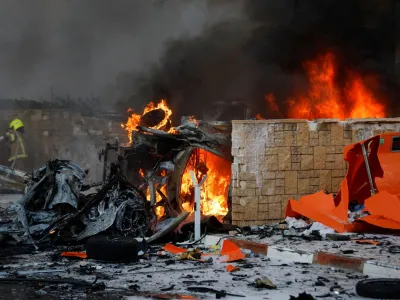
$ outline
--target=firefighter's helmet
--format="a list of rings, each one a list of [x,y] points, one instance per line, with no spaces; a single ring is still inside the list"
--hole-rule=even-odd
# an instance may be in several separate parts
[[[9,127],[10,129],[17,130],[23,127],[24,127],[24,126],[23,122],[19,119],[15,119],[10,122]]]

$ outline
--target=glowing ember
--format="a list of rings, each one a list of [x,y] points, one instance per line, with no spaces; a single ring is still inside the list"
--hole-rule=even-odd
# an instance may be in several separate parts
[[[200,149],[198,149],[193,151],[191,158],[190,158],[182,179],[181,190],[181,198],[187,201],[182,204],[183,209],[187,211],[193,211],[194,191],[190,170],[194,170],[199,182],[205,174],[209,175],[201,189],[201,210],[203,215],[225,216],[228,211],[227,199],[231,173],[231,163],[219,157]]]
[[[385,117],[385,109],[381,102],[373,96],[371,91],[366,87],[360,75],[355,73],[347,74],[347,81],[344,88],[340,88],[336,80],[335,56],[331,53],[327,53],[316,60],[303,63],[308,75],[309,86],[307,95],[300,95],[292,98],[287,101],[289,118],[299,118],[312,120],[318,118],[337,118],[343,120],[346,118],[378,118]],[[275,101],[275,97],[271,94],[266,97],[266,101],[271,111],[277,112],[281,115]]]
[[[142,114],[133,113],[133,109],[129,108],[127,112],[132,112],[132,114],[129,118],[126,124],[121,124],[121,127],[125,129],[129,134],[129,139],[132,143],[132,132],[137,130],[136,127],[139,126],[142,116],[154,110],[160,109],[164,111],[165,115],[162,121],[155,126],[149,128],[162,130],[167,124],[171,121],[172,111],[168,106],[165,100],[161,100],[161,102],[156,105],[151,101],[145,108]],[[173,132],[172,127],[168,132]]]

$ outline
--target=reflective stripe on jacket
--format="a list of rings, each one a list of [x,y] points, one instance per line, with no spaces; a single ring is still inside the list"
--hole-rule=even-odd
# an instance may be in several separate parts
[[[12,133],[7,133],[9,140],[11,143],[11,153],[9,159],[9,161],[13,161],[17,159],[23,158],[27,158],[27,156],[25,148],[25,144],[22,136],[19,132],[15,131]]]

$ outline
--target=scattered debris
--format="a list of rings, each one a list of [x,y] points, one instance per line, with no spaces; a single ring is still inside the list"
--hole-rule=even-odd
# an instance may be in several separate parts
[[[255,287],[256,288],[261,289],[265,288],[266,289],[275,289],[278,287],[274,284],[273,284],[271,280],[266,277],[261,277],[263,278],[257,278],[251,285]]]
[[[382,245],[382,242],[377,241],[373,240],[364,240],[360,239],[358,240],[354,240],[354,242],[356,242],[358,244],[363,244],[378,245]]]
[[[308,294],[305,292],[301,293],[300,293],[298,297],[290,296],[290,299],[288,300],[313,300],[315,299],[312,295]]]
[[[226,266],[226,268],[227,272],[231,272],[229,273],[235,272],[240,270],[240,268],[232,265],[230,264]]]
[[[238,294],[229,293],[224,290],[218,290],[210,288],[204,287],[188,287],[187,290],[190,291],[201,293],[211,293],[215,294],[216,298],[219,299],[223,297],[229,296],[240,297],[246,297],[246,296]]]
[[[88,257],[86,253],[87,252],[62,252],[61,255],[63,257],[69,257],[85,259]]]

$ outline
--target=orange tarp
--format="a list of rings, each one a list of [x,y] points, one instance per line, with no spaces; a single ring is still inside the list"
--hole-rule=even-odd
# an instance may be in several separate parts
[[[344,158],[348,163],[348,171],[341,184],[340,189],[336,197],[331,194],[326,194],[322,191],[314,194],[301,197],[298,201],[291,199],[287,205],[285,217],[297,217],[304,216],[334,229],[338,232],[359,231],[368,231],[374,226],[389,229],[400,229],[400,152],[392,146],[400,142],[400,132],[379,135],[345,147],[344,152]],[[365,205],[364,211],[370,214],[351,222],[348,218],[349,203],[354,201]],[[371,188],[362,149],[363,144],[368,154],[368,163],[370,168],[373,185],[376,194],[371,197]]]

